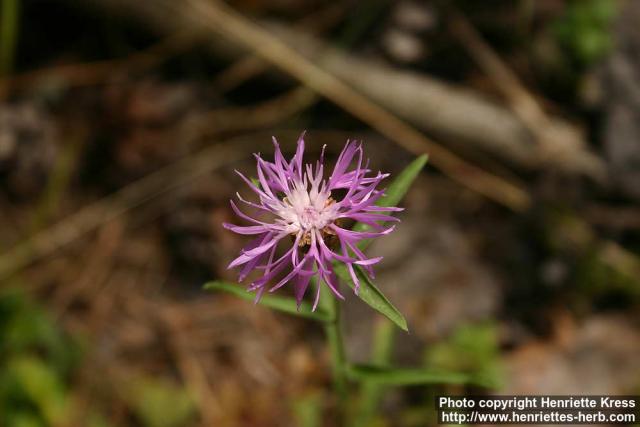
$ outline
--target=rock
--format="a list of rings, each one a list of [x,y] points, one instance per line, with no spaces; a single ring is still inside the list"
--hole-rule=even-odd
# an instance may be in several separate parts
[[[606,155],[610,166],[610,174],[621,192],[630,197],[640,201],[640,35],[637,30],[637,24],[640,20],[640,2],[624,2],[624,8],[615,26],[616,46],[605,66],[603,77],[604,92],[607,93],[606,108],[606,120],[604,134]]]
[[[28,198],[37,194],[43,190],[49,175],[55,164],[57,152],[56,128],[51,118],[40,108],[27,102],[19,104],[0,104],[0,186],[12,196],[18,198]]]
[[[564,331],[560,332],[552,342],[535,341],[522,346],[505,357],[508,383],[504,389],[500,390],[500,394],[519,394],[524,395],[547,394],[575,394],[586,395],[623,394],[633,392],[640,384],[640,360],[637,356],[640,352],[640,331],[633,327],[631,320],[621,316],[607,315],[596,315],[577,325],[572,322],[562,322]]]

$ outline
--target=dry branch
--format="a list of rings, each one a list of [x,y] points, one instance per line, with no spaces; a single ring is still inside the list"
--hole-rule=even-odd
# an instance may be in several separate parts
[[[31,89],[35,85],[46,83],[59,82],[67,87],[86,86],[102,83],[120,72],[126,71],[130,73],[143,71],[158,65],[172,56],[191,47],[201,38],[191,31],[183,31],[169,36],[165,39],[144,50],[134,53],[123,59],[100,60],[95,62],[59,65],[30,71],[20,74],[0,79],[0,100],[5,99],[11,92]]]
[[[491,174],[465,161],[425,136],[332,74],[298,53],[269,32],[247,20],[222,3],[202,1],[191,1],[178,4],[167,0],[157,0],[153,2],[125,2],[121,0],[92,0],[112,8],[122,7],[147,22],[158,23],[164,18],[166,25],[174,32],[179,25],[201,31],[208,31],[214,35],[222,35],[225,39],[242,46],[298,80],[314,91],[333,102],[409,151],[418,154],[429,153],[433,164],[456,182],[516,211],[525,210],[530,204],[529,195],[522,189],[504,179]],[[154,5],[153,12],[149,12],[149,3]]]
[[[215,1],[191,0],[187,2],[173,2],[169,0],[159,0],[144,2],[131,2],[127,0],[89,0],[96,5],[133,16],[165,33],[173,33],[185,28],[222,35],[231,43],[231,47],[215,39],[215,51],[220,51],[221,46],[232,52],[238,44],[291,75],[316,92],[329,99],[369,124],[382,134],[413,152],[430,152],[433,162],[446,174],[460,183],[504,205],[516,210],[527,209],[531,199],[525,190],[469,164],[435,143],[346,84],[329,70],[317,66],[317,61],[309,60],[269,32],[247,20],[222,3]],[[485,116],[481,128],[476,128],[470,138],[485,149],[491,149],[491,143],[504,154],[517,151],[521,153],[533,153],[534,166],[540,166],[538,154],[546,152],[535,145],[540,142],[539,135],[532,135],[527,127],[534,122],[523,123],[509,111],[493,105],[493,120]],[[637,268],[638,258],[612,242],[601,242],[615,247],[616,256],[609,256],[613,251],[601,250],[602,259],[613,268],[626,274]],[[441,95],[457,93],[460,107],[464,113],[451,120],[450,127],[443,126],[442,132],[456,132],[480,112],[471,112],[463,107],[473,104],[473,100],[462,91],[441,90]],[[423,121],[435,127],[437,123],[446,123],[442,118],[447,102],[451,104],[453,97],[441,98],[421,111],[418,105],[413,105],[410,111],[419,112]],[[511,133],[498,144],[495,139],[483,138],[489,128],[485,125],[492,122],[494,128],[498,128],[499,117],[503,118],[505,123],[510,123]],[[378,66],[364,61],[359,69],[345,67],[349,72],[342,77],[346,80],[351,75],[358,81],[368,75],[373,75]],[[592,164],[584,169],[584,165],[572,165],[568,170],[593,175]],[[379,86],[384,88],[395,85],[394,90],[386,93],[401,93],[399,82],[390,84],[387,76],[384,81],[379,81]],[[428,79],[413,75],[412,79],[421,79],[424,88]],[[418,99],[414,88],[406,97]],[[429,122],[428,117],[442,115],[438,121]],[[324,64],[331,64],[326,53],[322,53]],[[483,100],[477,98],[476,105],[490,106]],[[526,162],[528,156],[519,154],[520,162]],[[424,115],[424,110],[432,111],[433,115]],[[629,269],[629,260],[633,260],[633,268]],[[354,60],[343,55],[344,60]],[[453,114],[454,109],[450,108],[449,114]],[[387,98],[385,104],[392,105]],[[432,95],[423,100],[428,102]],[[0,259],[0,273],[3,268]],[[440,83],[441,87],[451,87]],[[375,98],[370,92],[368,97]],[[513,161],[517,156],[511,155]]]
[[[569,173],[601,177],[602,169],[596,158],[586,150],[582,134],[575,126],[557,118],[543,122],[530,120],[531,114],[521,114],[530,103],[519,102],[513,112],[473,91],[440,81],[425,75],[393,68],[334,49],[307,34],[280,26],[271,25],[271,30],[290,47],[310,61],[317,64],[374,101],[416,126],[442,139],[459,141],[469,148],[488,152],[519,168],[531,169],[553,167]],[[126,2],[122,0],[91,0],[93,3],[134,16],[165,34],[193,27],[203,31],[208,25],[200,16],[195,16],[191,3],[177,5],[166,0],[150,2]],[[245,58],[233,70],[242,72],[231,79],[228,73],[221,77],[221,86],[235,85],[237,80],[254,75],[264,69],[259,60]],[[212,39],[211,44],[214,54],[238,57],[237,39],[231,42]],[[219,29],[209,24],[209,31]],[[528,97],[517,97],[526,101]],[[253,52],[259,57],[261,52]]]
[[[534,138],[514,114],[473,91],[443,82],[437,79],[410,71],[395,69],[378,62],[361,58],[331,47],[307,34],[302,33],[274,24],[269,24],[269,28],[306,58],[318,63],[342,80],[412,124],[444,140],[460,141],[470,148],[483,150],[499,157],[518,167],[530,169],[542,166],[536,159]]]
[[[603,161],[594,154],[588,151],[583,133],[578,127],[557,118],[548,116],[537,100],[520,81],[517,75],[505,64],[494,50],[485,41],[480,34],[462,14],[451,10],[452,31],[476,62],[491,79],[494,85],[503,95],[517,116],[535,138],[535,158],[537,162],[551,165],[566,172],[584,174],[600,181],[605,179],[606,169]]]
[[[224,145],[211,147],[184,159],[144,178],[124,188],[119,191],[84,208],[55,225],[24,241],[0,256],[0,279],[5,278],[36,260],[52,253],[129,210],[157,196],[187,183],[204,174],[222,166],[241,159],[245,155],[245,151],[234,148],[234,142]]]

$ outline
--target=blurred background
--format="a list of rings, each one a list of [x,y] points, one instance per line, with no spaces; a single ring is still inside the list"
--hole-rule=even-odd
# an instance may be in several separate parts
[[[271,155],[270,137],[275,134],[289,155],[300,132],[306,129],[309,160],[325,145],[331,162],[348,138],[363,140],[374,169],[398,173],[418,154],[429,153],[430,161],[406,197],[398,231],[376,242],[370,251],[384,257],[375,282],[407,317],[410,333],[397,333],[392,360],[402,366],[428,366],[480,375],[499,385],[493,390],[446,386],[390,388],[369,426],[421,426],[434,424],[433,396],[439,393],[564,394],[640,394],[640,1],[634,0],[369,0],[235,0],[224,3],[211,0],[0,0],[0,427],[89,426],[334,426],[335,403],[321,327],[312,322],[287,317],[230,296],[201,290],[212,279],[236,280],[226,266],[247,240],[222,229],[221,222],[234,219],[227,200],[246,188],[232,170],[254,173],[253,152]],[[380,316],[352,295],[345,304],[347,351],[353,361],[368,361],[372,328]],[[313,424],[319,412],[325,421]]]

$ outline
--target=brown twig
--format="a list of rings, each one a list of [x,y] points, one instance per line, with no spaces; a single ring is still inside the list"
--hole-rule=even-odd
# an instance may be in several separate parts
[[[234,62],[216,76],[213,82],[215,87],[224,92],[227,92],[237,87],[243,83],[265,72],[270,69],[270,65],[259,57],[249,54]],[[345,7],[343,3],[338,2],[320,11],[315,11],[310,15],[302,19],[294,25],[294,28],[304,29],[308,31],[321,32],[335,24],[337,20],[343,16]]]
[[[534,136],[538,144],[537,155],[541,162],[545,162],[572,172],[581,172],[601,182],[605,179],[605,165],[597,156],[586,150],[583,134],[576,127],[549,117],[540,104],[521,82],[518,77],[502,60],[481,35],[464,16],[449,5],[452,32],[462,44],[469,54],[488,76],[496,87],[504,96],[515,113]]]
[[[205,149],[178,162],[170,165],[131,184],[115,193],[84,208],[55,225],[18,244],[0,256],[0,279],[4,278],[75,240],[125,212],[162,194],[187,183],[198,177],[223,165],[240,159],[245,153],[233,147],[247,138],[237,138],[226,144]],[[315,102],[315,95],[304,88],[297,88],[266,102],[251,107],[226,109],[211,111],[187,120],[182,126],[181,137],[186,140],[211,137],[223,132],[254,129],[271,125],[299,112]]]
[[[171,56],[192,46],[201,38],[191,30],[170,36],[146,49],[132,54],[125,58],[99,61],[87,63],[66,64],[27,72],[17,75],[8,77],[0,80],[0,99],[4,98],[12,91],[19,91],[31,88],[40,82],[47,81],[61,81],[66,86],[85,86],[99,84],[113,76],[115,72],[121,71],[136,72],[151,68],[165,61]]]
[[[241,43],[253,52],[294,77],[316,92],[337,104],[410,152],[417,154],[429,153],[433,164],[458,183],[516,211],[526,210],[530,203],[529,195],[522,189],[467,162],[432,141],[410,126],[302,56],[272,35],[244,18],[222,3],[192,0],[185,4],[191,6],[191,19],[214,32]]]
[[[76,280],[57,287],[52,298],[53,307],[55,312],[59,316],[63,315],[72,302],[82,293],[89,295],[89,300],[97,297],[97,288],[109,278],[113,264],[113,258],[119,246],[122,242],[122,238],[123,226],[121,222],[114,221],[104,226],[101,230],[97,238],[96,243],[87,256],[86,263],[83,268],[80,275]]]
[[[598,204],[594,204],[586,209],[586,216],[588,221],[595,226],[616,230],[640,230],[640,207],[617,207]]]
[[[222,410],[220,403],[213,393],[203,366],[197,355],[197,353],[189,350],[189,344],[184,332],[187,328],[190,319],[179,309],[169,305],[165,305],[162,310],[160,316],[168,333],[168,338],[167,342],[176,360],[176,364],[189,390],[194,396],[198,405],[200,413],[202,417],[204,426],[213,426],[220,417]]]
[[[36,260],[49,254],[113,219],[125,212],[162,194],[185,184],[199,176],[222,166],[241,159],[244,153],[234,148],[233,143],[228,143],[211,147],[147,176],[92,204],[67,217],[57,224],[38,233],[0,256],[0,279],[5,278]]]
[[[317,99],[316,95],[304,87],[297,87],[264,102],[246,107],[235,107],[212,110],[190,119],[190,123],[185,126],[183,135],[190,135],[213,136],[224,132],[248,130],[271,126],[301,112],[315,103]]]

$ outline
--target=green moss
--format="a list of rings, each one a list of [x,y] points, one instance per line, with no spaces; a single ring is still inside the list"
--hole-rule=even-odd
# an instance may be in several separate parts
[[[579,66],[587,66],[597,61],[609,52],[613,45],[613,38],[611,32],[611,23],[616,13],[616,0],[574,0],[569,3],[565,12],[553,25],[553,32],[559,44]]]

